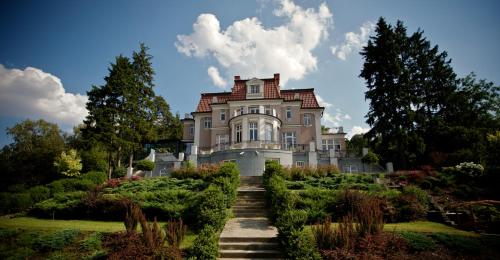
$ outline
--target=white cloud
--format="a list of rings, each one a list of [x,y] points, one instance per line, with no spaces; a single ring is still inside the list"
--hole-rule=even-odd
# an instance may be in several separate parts
[[[217,68],[212,66],[210,66],[207,71],[208,74],[212,80],[213,84],[218,87],[223,88],[227,85],[227,81],[223,78],[221,77]]]
[[[285,23],[280,26],[269,28],[264,27],[256,17],[236,21],[225,29],[221,29],[219,21],[214,14],[201,14],[193,25],[193,32],[189,35],[178,35],[175,45],[178,51],[187,56],[201,57],[213,56],[224,70],[227,76],[240,75],[244,78],[272,76],[273,73],[281,73],[281,82],[284,86],[288,80],[300,80],[308,73],[317,70],[317,59],[311,52],[318,46],[320,42],[328,37],[328,29],[332,27],[332,15],[326,4],[322,3],[317,10],[311,8],[305,9],[288,0],[282,0],[279,7],[273,12],[276,16],[285,18]]]
[[[0,63],[0,111],[1,115],[36,119],[42,118],[46,120],[60,124],[64,128],[70,128],[82,122],[88,113],[85,106],[88,99],[85,95],[69,93],[66,92],[59,78],[36,68],[28,67],[23,70],[17,69],[7,69]]]
[[[323,115],[322,122],[325,126],[330,127],[337,127],[342,126],[341,124],[346,120],[351,120],[351,116],[343,112],[340,108],[336,108],[332,103],[329,103],[323,99],[320,95],[316,94],[317,102],[318,100],[319,105],[325,108]]]
[[[353,126],[351,130],[348,132],[347,137],[348,138],[350,139],[353,136],[357,134],[363,134],[369,131],[371,129],[368,127],[364,128],[366,127],[357,126]]]
[[[361,49],[367,42],[369,38],[370,33],[374,30],[375,26],[374,22],[366,21],[360,28],[360,33],[349,32],[345,34],[345,41],[339,45],[331,46],[331,50],[333,55],[342,60],[346,60],[347,57],[352,51]]]

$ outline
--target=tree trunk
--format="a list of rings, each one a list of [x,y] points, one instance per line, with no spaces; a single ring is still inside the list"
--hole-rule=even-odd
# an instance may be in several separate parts
[[[120,167],[121,165],[121,151],[122,147],[120,147],[122,146],[118,147],[117,158],[117,167]]]
[[[131,152],[129,156],[129,167],[132,167],[133,159],[133,152]]]
[[[112,170],[113,172],[112,159],[111,152],[108,152],[108,180],[112,178]]]

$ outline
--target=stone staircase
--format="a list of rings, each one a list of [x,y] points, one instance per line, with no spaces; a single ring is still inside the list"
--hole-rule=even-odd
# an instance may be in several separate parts
[[[277,231],[275,227],[271,226],[267,216],[267,212],[265,206],[265,191],[262,185],[262,178],[259,176],[240,176],[240,185],[236,202],[232,209],[234,217],[227,222],[220,236],[219,243],[219,255],[220,259],[281,259],[283,258],[277,238]]]

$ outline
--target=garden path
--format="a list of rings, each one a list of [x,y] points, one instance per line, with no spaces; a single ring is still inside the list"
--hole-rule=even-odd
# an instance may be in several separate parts
[[[282,256],[277,238],[278,233],[276,227],[272,226],[267,217],[267,211],[265,207],[265,191],[262,185],[262,176],[242,176],[240,179],[240,185],[236,202],[232,209],[235,217],[229,220],[226,224],[220,236],[219,243],[219,253],[220,259],[281,259]]]

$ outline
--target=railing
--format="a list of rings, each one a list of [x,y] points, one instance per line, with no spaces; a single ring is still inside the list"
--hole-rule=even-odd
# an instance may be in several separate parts
[[[339,150],[335,150],[334,153],[334,157],[341,158],[345,158],[349,157],[346,151]],[[318,154],[320,158],[329,158],[330,156],[330,151],[328,150],[318,150]]]
[[[255,141],[231,142],[217,144],[213,146],[205,147],[198,147],[199,154],[209,154],[214,152],[221,151],[236,149],[257,148],[262,149],[279,150],[283,150],[297,152],[304,152],[309,151],[309,144],[291,144],[283,143],[272,141],[260,140]]]

